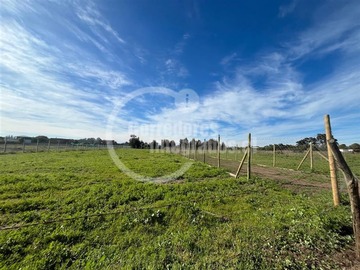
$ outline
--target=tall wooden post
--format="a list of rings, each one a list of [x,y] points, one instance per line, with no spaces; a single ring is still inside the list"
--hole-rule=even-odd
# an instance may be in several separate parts
[[[218,152],[217,150],[218,154],[217,152],[218,163],[217,166],[218,164],[218,168],[220,168],[220,135],[218,135],[218,150],[217,148]]]
[[[329,115],[325,115],[324,119],[326,135],[327,147],[329,164],[332,189],[334,206],[338,206],[340,202],[340,201],[337,178],[336,171],[335,161],[330,147],[329,142],[332,138],[331,127],[330,121],[330,117]]]
[[[238,145],[236,145],[235,152],[235,160],[237,160],[238,149]]]
[[[310,143],[310,153],[309,151],[310,157],[310,166],[312,172],[313,169],[313,145],[314,144]]]
[[[204,138],[203,149],[203,160],[204,164],[206,161],[206,157],[205,154],[206,156],[205,150],[206,152],[206,141]]]
[[[48,149],[47,149],[49,153],[50,149],[51,140],[49,138],[48,145]]]
[[[39,140],[39,138],[37,138],[36,151],[37,152],[38,152]]]
[[[274,143],[273,148],[273,167],[277,166],[276,165],[276,146]]]
[[[247,179],[249,180],[251,177],[251,157],[252,153],[251,148],[251,133],[249,133],[248,138],[248,145],[247,154],[248,152],[247,157]]]
[[[23,149],[22,150],[24,154],[25,151],[25,139],[23,139]]]
[[[4,153],[6,153],[7,143],[7,139],[5,136],[4,143]]]
[[[194,144],[194,160],[198,159],[197,158],[197,141],[195,141]]]
[[[57,149],[59,152],[60,141],[58,139]]]

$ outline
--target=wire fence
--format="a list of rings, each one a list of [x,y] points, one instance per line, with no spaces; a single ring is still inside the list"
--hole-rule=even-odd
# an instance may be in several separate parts
[[[16,142],[3,142],[0,146],[0,153],[24,153],[45,152],[63,151],[86,150],[96,150],[107,149],[107,144],[82,144],[70,143],[59,141],[54,140],[50,140],[47,142],[22,142],[24,143]],[[123,148],[129,148],[129,146],[123,145],[118,145],[114,144],[110,146],[116,149]]]
[[[257,139],[253,145],[242,142],[242,147],[236,146],[230,146],[225,142],[220,142],[220,137],[218,141],[212,140],[202,142],[194,140],[181,146],[173,147],[166,147],[161,151],[180,154],[185,157],[227,170],[232,176],[246,175],[250,178],[250,174],[264,178],[280,180],[284,182],[291,182],[295,185],[331,189],[330,170],[326,143],[319,143],[293,144],[296,139],[280,138],[278,144],[273,144],[265,145],[266,140]],[[348,151],[344,150],[343,154],[345,159],[347,160],[355,175],[360,175],[360,153],[355,151]],[[346,192],[346,185],[340,170],[336,170],[336,178],[342,180],[337,183],[341,193]],[[250,157],[249,155],[248,149],[250,149]]]

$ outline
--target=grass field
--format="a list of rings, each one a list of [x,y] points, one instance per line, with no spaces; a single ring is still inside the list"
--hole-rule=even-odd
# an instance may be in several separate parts
[[[340,269],[341,262],[336,255],[353,243],[350,208],[347,202],[337,208],[333,208],[330,190],[321,190],[306,194],[291,192],[270,179],[254,179],[249,181],[229,177],[225,171],[197,162],[177,181],[164,184],[144,183],[133,180],[121,172],[113,163],[107,151],[103,150],[88,151],[50,152],[1,155],[0,180],[0,269],[57,269],[61,268],[110,269],[261,269]],[[170,173],[180,168],[187,160],[179,155],[120,149],[117,153],[123,162],[131,169],[146,176],[156,177]],[[13,225],[20,228],[7,229]]]

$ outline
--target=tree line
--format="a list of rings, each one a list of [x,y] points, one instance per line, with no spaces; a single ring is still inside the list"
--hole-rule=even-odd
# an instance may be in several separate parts
[[[188,138],[180,139],[177,144],[174,140],[164,139],[159,142],[155,140],[149,143],[141,140],[135,135],[131,135],[129,141],[129,145],[131,148],[146,149],[161,149],[178,147],[184,149],[195,149],[217,150],[218,146],[218,141],[215,139],[210,139],[206,141],[198,140],[194,138],[190,140]],[[277,150],[303,151],[308,149],[310,143],[316,146],[315,150],[326,150],[326,134],[318,134],[314,137],[306,137],[298,141],[294,144],[285,144],[281,143],[275,145]],[[341,149],[353,149],[355,152],[360,151],[360,146],[358,143],[354,143],[348,146],[344,144],[340,144],[339,147]],[[269,151],[273,150],[273,143],[262,147],[257,147],[258,150],[262,150]],[[234,149],[237,147],[231,146],[227,146],[223,141],[220,146],[220,150]]]

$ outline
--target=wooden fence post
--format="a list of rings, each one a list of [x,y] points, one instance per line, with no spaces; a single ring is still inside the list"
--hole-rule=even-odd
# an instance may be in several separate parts
[[[197,150],[198,144],[197,146],[197,141],[195,141],[194,144],[194,158],[195,162],[197,158]]]
[[[313,169],[313,162],[314,164],[313,157],[313,145],[314,144],[310,143],[310,148],[309,152],[310,158],[310,164],[311,172]]]
[[[273,167],[277,166],[276,165],[276,146],[274,143],[273,148]]]
[[[218,135],[218,142],[217,157],[218,160],[217,167],[220,168],[220,135]]]
[[[205,164],[206,160],[206,151],[205,153],[206,149],[206,141],[204,138],[203,149],[203,161]]]
[[[331,126],[330,121],[330,116],[326,114],[324,118],[326,135],[327,147],[329,164],[330,172],[331,183],[332,189],[334,206],[338,206],[340,202],[340,198],[339,194],[338,185],[337,179],[335,162],[334,157],[330,148],[330,146],[329,142],[332,138]]]
[[[39,141],[39,137],[37,140],[36,148],[36,152],[38,152]]]
[[[238,145],[236,145],[235,152],[235,160],[237,160],[238,149]]]
[[[334,158],[339,166],[340,170],[343,172],[345,181],[346,183],[349,196],[352,215],[353,223],[353,228],[355,241],[356,251],[357,258],[360,258],[360,198],[359,181],[352,172],[345,160],[338,147],[334,138],[327,141],[329,148],[332,153]]]
[[[49,138],[48,145],[48,149],[47,149],[49,153],[50,149],[51,140]]]
[[[25,152],[25,139],[23,139],[23,150],[22,148],[24,154]]]
[[[4,153],[6,153],[7,143],[7,139],[5,136],[4,145]]]
[[[248,149],[247,154],[248,152],[247,157],[247,179],[248,181],[251,177],[251,156],[252,152],[251,147],[251,133],[249,133],[248,138]]]

